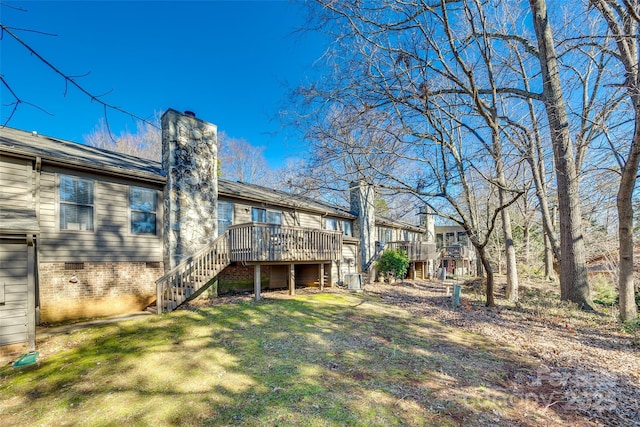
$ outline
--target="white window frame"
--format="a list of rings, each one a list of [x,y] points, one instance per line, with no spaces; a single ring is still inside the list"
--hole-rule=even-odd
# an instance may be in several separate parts
[[[270,210],[263,208],[256,207],[252,207],[251,218],[252,222],[261,223],[272,225],[281,226],[282,224],[282,211]],[[262,220],[259,218],[254,220],[254,212],[258,212],[263,213],[258,216],[264,216],[264,219]],[[271,221],[276,214],[279,218],[279,222],[275,222]],[[271,219],[270,217],[271,214]]]
[[[69,232],[73,232],[94,233],[96,228],[96,222],[95,181],[91,179],[65,174],[58,174],[58,186],[57,184],[58,195],[57,199],[58,203],[58,227],[60,231]],[[76,181],[82,181],[90,184],[91,188],[91,203],[80,203],[76,201],[62,200],[62,194],[61,187],[64,179],[70,179]],[[79,206],[91,208],[91,228],[86,228],[86,223],[84,229],[82,229],[81,223],[71,223],[67,221],[67,227],[63,228],[62,219],[63,221],[63,206]],[[78,224],[78,228],[68,228],[68,224]]]
[[[138,236],[142,236],[146,235],[151,236],[158,236],[158,211],[159,199],[157,190],[144,187],[133,186],[129,186],[129,230],[130,234]],[[151,193],[154,195],[155,201],[155,210],[151,210],[133,209],[131,202],[132,191],[133,189]],[[154,226],[154,232],[138,232],[134,231],[133,226],[133,219],[134,213],[140,213],[151,214],[155,217]]]
[[[234,213],[234,203],[229,201],[220,201],[220,200],[216,203],[218,203],[218,235],[221,235],[225,231],[232,225],[233,225]],[[226,219],[224,219],[224,221],[228,221],[228,225],[224,231],[222,231],[220,213],[221,212],[220,205],[222,204],[227,205],[229,206],[230,218]]]
[[[350,221],[336,218],[328,217],[324,217],[324,229],[332,231],[341,231],[344,236],[353,237],[353,229],[352,225]],[[348,227],[348,233],[346,232]]]

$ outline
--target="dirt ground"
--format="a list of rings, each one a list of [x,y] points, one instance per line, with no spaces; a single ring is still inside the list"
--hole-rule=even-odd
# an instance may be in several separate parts
[[[556,411],[574,414],[584,420],[599,425],[640,426],[640,341],[637,335],[624,333],[614,314],[583,312],[570,305],[559,301],[549,285],[531,284],[520,288],[522,303],[510,304],[498,295],[496,308],[486,308],[482,300],[482,285],[476,282],[463,285],[463,305],[453,308],[445,286],[437,282],[409,281],[394,285],[376,284],[367,286],[365,292],[378,295],[390,303],[400,305],[417,315],[427,316],[444,324],[458,327],[484,336],[501,345],[508,346],[524,357],[530,357],[540,362],[536,372],[513,372],[509,386],[516,395],[531,393],[539,396],[546,395]]]

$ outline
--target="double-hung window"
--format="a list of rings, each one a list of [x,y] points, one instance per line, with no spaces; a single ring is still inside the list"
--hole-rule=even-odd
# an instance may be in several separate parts
[[[348,236],[352,236],[351,222],[347,220],[341,220],[334,218],[325,218],[325,229],[335,231],[342,231],[343,235]]]
[[[232,224],[233,220],[233,203],[225,201],[218,201],[218,235],[224,234]]]
[[[325,229],[335,231],[339,231],[339,229],[338,220],[334,218],[325,218]]]
[[[158,203],[156,190],[137,187],[130,187],[129,197],[130,207],[130,229],[132,234],[142,234],[157,235],[157,207]]]
[[[60,230],[71,230],[94,231],[94,181],[66,175],[59,175],[59,206]]]
[[[342,223],[342,227],[343,235],[346,236],[352,237],[353,235],[351,224],[351,222],[347,220],[343,220]]]

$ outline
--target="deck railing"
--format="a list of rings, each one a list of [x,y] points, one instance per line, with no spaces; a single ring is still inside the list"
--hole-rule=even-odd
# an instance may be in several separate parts
[[[446,246],[442,248],[442,258],[452,258],[457,259],[468,258],[470,253],[468,246],[456,245],[451,246]]]
[[[211,243],[183,261],[156,281],[157,293],[156,308],[158,315],[164,311],[172,311],[213,279],[230,263],[229,256],[229,233],[224,233]]]
[[[259,262],[282,261],[286,262],[305,261],[325,261],[342,259],[342,233],[328,230],[282,226],[259,223],[250,223],[231,226],[228,231],[229,235],[230,261]]]
[[[401,249],[405,251],[412,262],[433,260],[437,258],[438,254],[435,243],[406,241],[397,241],[395,242],[388,242],[385,244],[385,248],[397,249]]]

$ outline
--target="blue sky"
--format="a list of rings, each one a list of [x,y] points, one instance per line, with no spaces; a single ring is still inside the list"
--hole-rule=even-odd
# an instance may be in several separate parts
[[[306,10],[299,4],[283,1],[194,1],[12,1],[7,3],[27,12],[0,5],[0,20],[4,26],[57,34],[53,36],[15,30],[16,34],[59,69],[69,76],[89,75],[76,79],[84,88],[97,95],[110,92],[101,99],[147,119],[169,108],[194,111],[199,118],[214,123],[231,137],[245,139],[254,145],[267,147],[265,153],[271,167],[281,166],[285,157],[298,157],[304,146],[291,130],[282,130],[276,114],[284,108],[289,88],[314,78],[313,64],[324,52],[324,36],[295,31],[304,25]],[[104,115],[104,108],[69,85],[5,33],[0,43],[0,69],[3,76],[22,100],[35,104],[54,115],[48,115],[29,105],[21,104],[8,126],[79,142],[94,129]],[[109,110],[108,120],[115,135],[124,130],[136,131],[136,123],[130,117]],[[0,93],[2,100],[2,124],[13,108],[4,104],[14,101],[4,87]]]

